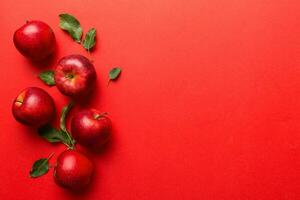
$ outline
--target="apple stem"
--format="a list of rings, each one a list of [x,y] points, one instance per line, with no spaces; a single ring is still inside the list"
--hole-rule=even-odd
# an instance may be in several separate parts
[[[98,119],[102,116],[99,114],[95,114],[94,117],[94,119]]]
[[[104,112],[100,114],[96,114],[95,113],[94,118],[97,120],[104,116],[108,115],[108,112]]]
[[[66,78],[70,79],[74,78],[74,75],[70,73],[66,75]]]
[[[105,116],[109,114],[108,112],[104,112],[99,115],[104,116]]]

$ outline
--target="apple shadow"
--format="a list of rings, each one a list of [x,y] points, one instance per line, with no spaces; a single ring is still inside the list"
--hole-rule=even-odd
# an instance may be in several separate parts
[[[62,193],[65,195],[67,199],[73,199],[71,200],[78,199],[87,198],[87,195],[92,193],[91,192],[96,188],[95,180],[97,180],[98,173],[99,172],[95,171],[91,178],[91,180],[90,184],[85,187],[81,189],[73,189],[64,188],[60,188]]]
[[[109,153],[110,151],[113,147],[113,140],[112,136],[111,136],[108,141],[99,148],[89,149],[88,150],[89,153],[92,154],[94,155],[92,156],[98,156],[100,155]]]
[[[53,53],[46,58],[41,60],[36,61],[34,60],[30,60],[25,58],[25,59],[29,65],[36,69],[45,69],[50,68],[55,65],[58,58],[59,52],[58,44],[56,42],[55,46],[55,49]]]
[[[79,147],[78,149],[82,152],[86,154],[90,157],[93,158],[93,157],[106,156],[112,152],[112,151],[115,147],[114,143],[115,140],[113,134],[111,134],[111,135],[107,142],[103,144],[100,148],[94,148],[86,146],[83,146],[77,143],[77,147]]]
[[[30,61],[30,62],[32,65],[42,69],[47,68],[53,65],[54,63],[54,61],[56,57],[55,53],[52,54],[45,59],[44,59],[40,61]]]
[[[86,94],[73,99],[76,104],[80,106],[80,108],[84,108],[91,104],[91,102],[92,102],[94,98],[95,100],[96,95],[99,95],[99,91],[98,90],[99,86],[97,80],[96,78],[95,84],[91,87],[94,87]],[[95,92],[96,90],[98,93],[98,94]]]

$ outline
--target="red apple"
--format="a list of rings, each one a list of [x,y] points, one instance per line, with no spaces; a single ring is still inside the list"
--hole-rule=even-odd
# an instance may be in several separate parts
[[[16,120],[24,124],[32,126],[41,126],[46,124],[50,122],[54,118],[55,114],[55,105],[53,100],[51,96],[47,92],[40,88],[34,87],[30,87],[23,90],[15,99],[13,103],[12,110],[14,116]]]
[[[107,142],[110,137],[111,127],[111,120],[105,115],[107,114],[102,114],[98,111],[94,109],[88,109],[77,113],[74,115],[71,121],[71,131],[72,135],[76,141],[80,144],[84,146],[90,147],[94,149],[99,149],[103,144]]]
[[[66,150],[59,155],[57,159],[57,162],[54,169],[54,179],[56,183],[57,184],[62,187],[74,190],[79,190],[83,189],[90,183],[94,170],[94,165],[90,159],[83,154],[75,150]]]
[[[29,21],[24,25],[17,30],[15,31],[13,39],[15,45],[21,54],[30,59],[30,60],[37,61],[43,60],[50,56],[54,51],[55,49],[55,37],[53,32],[49,25],[43,22],[39,21]]]
[[[65,95],[73,97],[77,97],[88,94],[93,88],[95,83],[96,77],[96,72],[94,67],[92,63],[85,57],[81,55],[71,55],[61,58],[55,70],[55,80],[57,88]]]

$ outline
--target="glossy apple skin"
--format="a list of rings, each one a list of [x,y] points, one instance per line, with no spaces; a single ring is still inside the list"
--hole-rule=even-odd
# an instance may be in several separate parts
[[[80,112],[76,113],[73,117],[71,121],[71,131],[72,135],[77,142],[83,146],[89,147],[95,150],[99,149],[99,148],[109,140],[111,133],[111,121],[108,117],[97,110],[95,109],[87,109]]]
[[[96,72],[94,67],[92,63],[85,57],[81,55],[70,55],[60,59],[55,71],[55,80],[57,88],[65,95],[73,97],[79,97],[90,93],[94,86],[96,78]]]
[[[55,114],[55,105],[53,100],[51,96],[44,90],[40,88],[34,87],[30,87],[23,90],[15,99],[12,106],[12,111],[13,115],[17,121],[26,125],[39,127],[48,123],[54,118]]]
[[[73,190],[81,190],[86,188],[89,184],[91,182],[92,176],[94,172],[94,165],[92,161],[85,155],[83,153],[79,152],[76,150],[67,150],[63,152],[58,156],[56,165],[54,169],[54,179],[56,184],[64,188],[67,188]]]
[[[55,50],[55,36],[50,26],[43,22],[39,21],[29,21],[24,25],[17,30],[16,30],[14,34],[13,39],[15,46],[21,54],[28,58],[29,59],[35,61],[39,61],[44,60],[50,56]]]

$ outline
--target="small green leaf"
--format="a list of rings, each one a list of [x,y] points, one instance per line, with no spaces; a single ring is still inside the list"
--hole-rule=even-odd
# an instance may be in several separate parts
[[[68,142],[67,141],[67,146],[72,149],[73,147],[74,149],[75,141],[71,135],[68,131],[66,127],[66,119],[69,112],[73,106],[73,102],[70,102],[69,104],[63,107],[60,120],[60,124],[61,132],[64,132],[62,133],[66,135],[63,137],[66,137]]]
[[[45,125],[45,126],[39,128],[38,131],[39,135],[48,141],[52,143],[62,142],[63,143],[68,145],[72,145],[71,144],[69,140],[68,137],[64,131],[58,130],[54,128],[49,125]]]
[[[34,163],[30,172],[30,176],[33,178],[35,178],[43,175],[47,173],[49,169],[48,161],[47,158],[43,158],[41,159],[40,159],[34,162]]]
[[[46,84],[50,86],[54,86],[55,84],[54,75],[54,71],[50,70],[46,71],[45,71],[39,74],[39,78]]]
[[[60,28],[68,32],[71,36],[76,42],[80,43],[82,35],[82,29],[80,25],[80,22],[73,16],[69,14],[65,13],[59,15],[60,21]]]
[[[121,72],[121,68],[116,67],[116,68],[111,69],[109,73],[109,78],[110,80],[114,80],[118,78]]]
[[[41,176],[47,173],[49,169],[49,159],[53,156],[53,152],[48,158],[42,158],[34,162],[34,163],[30,171],[30,173],[29,173],[31,178],[36,178]]]
[[[88,51],[94,47],[96,43],[95,39],[96,33],[96,29],[94,28],[92,28],[86,33],[85,38],[83,43],[83,47],[87,50],[88,50]]]
[[[69,104],[63,107],[60,120],[60,126],[61,130],[65,131],[66,132],[67,132],[66,125],[66,118],[69,112],[73,106],[73,102],[70,102]]]

